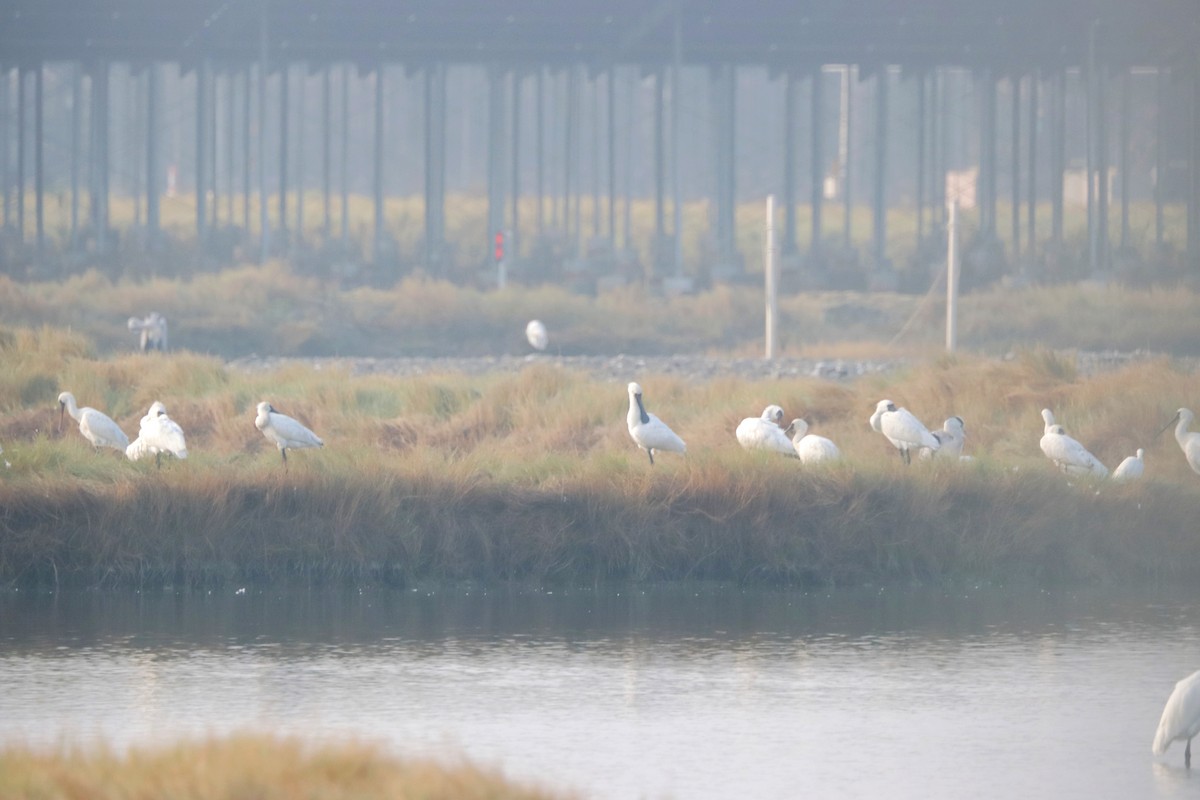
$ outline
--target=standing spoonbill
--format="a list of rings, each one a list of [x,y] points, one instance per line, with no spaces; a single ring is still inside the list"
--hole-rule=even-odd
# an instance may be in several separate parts
[[[151,312],[144,320],[136,317],[129,318],[127,325],[130,331],[140,332],[140,338],[139,345],[142,352],[153,350],[165,351],[167,347],[167,320],[157,312]]]
[[[1178,740],[1186,740],[1187,744],[1184,752],[1185,766],[1190,768],[1190,746],[1192,738],[1200,731],[1200,670],[1175,683],[1175,687],[1165,705],[1152,745],[1153,753],[1160,756],[1164,754],[1171,742]]]
[[[58,398],[60,409],[60,428],[62,423],[64,409],[78,422],[81,434],[95,447],[109,447],[123,451],[129,444],[129,438],[110,417],[91,407],[78,407],[75,396],[70,391],[63,391]]]
[[[777,452],[792,457],[796,455],[792,443],[780,425],[784,415],[783,409],[777,405],[768,405],[760,417],[744,418],[735,429],[736,439],[743,448],[749,450],[765,450]]]
[[[839,459],[841,455],[839,448],[828,438],[808,433],[808,423],[802,419],[793,419],[788,427],[792,432],[792,444],[795,454],[803,464],[811,464]]]
[[[125,451],[128,458],[135,461],[146,455],[154,454],[157,467],[161,465],[161,454],[166,453],[180,459],[186,459],[188,454],[184,434],[179,425],[168,416],[164,404],[156,400],[150,407],[147,414],[141,419],[138,437],[128,445]]]
[[[267,439],[275,444],[281,453],[285,469],[287,465],[286,453],[289,448],[294,449],[323,446],[323,441],[315,433],[293,418],[277,412],[269,402],[263,401],[257,405],[257,415],[255,419],[255,425]]]
[[[942,430],[931,431],[932,436],[938,440],[940,447],[935,451],[922,447],[919,454],[924,460],[935,457],[961,460],[965,437],[965,424],[960,416],[955,415],[945,420]]]
[[[1108,469],[1079,442],[1066,434],[1062,425],[1049,425],[1040,442],[1040,447],[1045,455],[1067,474],[1086,475],[1102,478],[1108,476]]]
[[[892,401],[885,399],[878,402],[875,411],[868,420],[872,429],[884,435],[900,452],[905,464],[911,464],[910,449],[924,447],[936,452],[940,447],[940,443],[916,417],[903,407],[897,407]]]
[[[548,345],[548,332],[544,324],[540,320],[532,319],[526,326],[525,333],[527,340],[531,347],[538,351],[544,351]]]
[[[1192,411],[1186,408],[1179,408],[1172,420],[1167,423],[1159,433],[1160,434],[1172,425],[1176,424],[1174,436],[1184,454],[1189,465],[1194,472],[1200,474],[1200,432],[1189,432],[1189,428],[1194,419],[1194,415]]]
[[[637,382],[630,382],[627,388],[629,399],[629,409],[627,415],[627,425],[630,436],[637,445],[648,453],[650,464],[654,464],[654,451],[664,451],[686,453],[686,446],[684,441],[656,416],[647,412],[643,402],[642,388]]]
[[[1113,471],[1111,476],[1113,480],[1121,481],[1138,479],[1142,477],[1144,470],[1144,448],[1137,448],[1136,455],[1126,457]]]

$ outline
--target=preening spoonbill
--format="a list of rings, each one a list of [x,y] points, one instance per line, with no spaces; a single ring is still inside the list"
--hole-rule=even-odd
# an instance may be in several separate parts
[[[79,424],[80,433],[95,447],[109,447],[123,451],[129,444],[129,438],[110,417],[91,407],[78,408],[75,396],[70,391],[63,391],[58,398],[60,409],[60,426],[61,428],[63,410],[69,413]]]
[[[1113,471],[1111,476],[1113,480],[1134,480],[1142,477],[1144,469],[1144,448],[1137,448],[1136,455],[1126,457]]]
[[[776,405],[768,405],[760,417],[744,418],[735,429],[735,435],[739,443],[744,449],[751,450],[761,449],[780,453],[792,457],[796,455],[792,443],[781,426],[784,413],[783,409]]]
[[[1055,418],[1052,411],[1047,408],[1045,408],[1040,412],[1044,422],[1044,433],[1049,433],[1056,424]]]
[[[1189,432],[1189,428],[1194,419],[1194,415],[1192,411],[1186,408],[1179,408],[1176,413],[1175,417],[1165,425],[1160,434],[1172,425],[1177,424],[1174,435],[1189,465],[1194,472],[1200,474],[1200,432]]]
[[[869,422],[872,429],[884,435],[899,451],[906,465],[911,462],[910,449],[925,447],[935,452],[941,447],[940,443],[916,417],[903,407],[897,407],[892,401],[885,399],[878,402],[875,411],[870,417]]]
[[[150,407],[147,414],[141,419],[138,437],[128,445],[125,451],[128,458],[135,461],[146,455],[154,454],[156,465],[160,465],[162,453],[166,453],[185,460],[188,454],[184,434],[179,425],[168,416],[164,404],[156,400]]]
[[[323,446],[323,441],[315,433],[293,418],[276,411],[268,401],[262,401],[257,406],[257,415],[255,419],[255,425],[269,441],[273,442],[280,450],[285,469],[287,464],[286,453],[288,449],[294,449]]]
[[[1080,443],[1065,433],[1065,429],[1060,425],[1047,425],[1047,431],[1040,440],[1040,446],[1044,454],[1066,473],[1080,475],[1089,475],[1102,478],[1108,476],[1108,469]]]
[[[956,415],[946,419],[941,430],[930,432],[940,443],[940,447],[935,451],[923,447],[920,451],[920,457],[927,459],[933,457],[960,460],[965,440],[965,424],[961,417]]]
[[[539,351],[544,351],[548,345],[548,332],[545,326],[540,320],[535,319],[528,322],[525,330],[525,334],[530,346]]]
[[[140,348],[143,352],[156,349],[164,352],[167,348],[167,323],[165,318],[157,312],[151,312],[146,318],[142,319],[135,317],[130,317],[127,324],[130,331],[140,332]]]
[[[1187,744],[1185,750],[1185,766],[1190,767],[1190,746],[1192,738],[1200,731],[1200,671],[1196,671],[1178,682],[1167,701],[1161,716],[1152,747],[1154,754],[1163,756],[1171,742],[1178,740],[1186,740]]]
[[[648,453],[650,462],[653,466],[655,451],[664,451],[684,453],[687,449],[684,441],[656,416],[647,412],[643,402],[642,389],[638,383],[630,382],[627,388],[629,399],[629,409],[627,415],[627,425],[630,436],[639,447]]]
[[[841,455],[839,448],[828,438],[808,433],[808,423],[802,419],[793,419],[789,427],[792,432],[792,445],[795,453],[803,464],[810,464],[839,459]]]

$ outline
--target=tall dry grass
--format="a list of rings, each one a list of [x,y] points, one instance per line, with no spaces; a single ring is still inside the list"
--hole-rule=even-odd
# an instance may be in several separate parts
[[[243,798],[290,800],[300,797],[354,800],[417,798],[424,800],[548,800],[569,795],[520,785],[494,772],[465,763],[450,764],[401,759],[367,743],[322,744],[260,735],[239,735],[164,746],[139,747],[120,754],[104,747],[89,749],[66,747],[49,751],[17,746],[0,749],[0,796],[17,800],[39,800],[43,798],[87,798],[91,800],[123,800],[127,798],[155,798],[159,800],[219,800]]]
[[[839,383],[807,378],[750,381],[722,378],[703,382],[637,373],[650,408],[688,441],[687,457],[664,454],[652,468],[625,432],[625,380],[609,383],[547,364],[533,364],[517,375],[361,376],[297,366],[259,375],[230,371],[215,359],[188,354],[94,359],[80,337],[44,328],[7,335],[17,368],[0,372],[0,442],[13,466],[0,477],[0,580],[194,584],[232,580],[410,580],[430,577],[572,582],[685,578],[825,584],[888,580],[1141,580],[1200,576],[1200,538],[1194,537],[1200,487],[1169,434],[1155,434],[1178,406],[1200,407],[1196,375],[1162,359],[1092,376],[1077,373],[1073,361],[1045,350],[1022,351],[1012,358],[940,357],[898,372]],[[187,433],[191,457],[159,468],[88,447],[69,418],[60,430],[55,399],[62,388],[113,416],[132,434],[150,402],[161,399]],[[964,417],[971,463],[902,465],[894,449],[866,423],[882,396],[906,406],[933,427],[952,414]],[[841,446],[845,461],[821,470],[739,449],[731,433],[742,416],[757,416],[766,403],[777,403]],[[1039,453],[1043,406],[1110,467],[1144,446],[1148,479],[1132,486],[1066,480]],[[264,398],[319,432],[327,447],[294,453],[288,470],[253,425],[254,405]]]
[[[187,280],[112,280],[95,271],[54,283],[18,283],[0,275],[0,315],[8,325],[53,326],[84,334],[98,353],[130,352],[137,344],[125,321],[155,309],[169,318],[172,347],[233,357],[250,354],[322,356],[479,355],[523,354],[529,351],[522,332],[529,318],[542,318],[551,332],[551,350],[567,354],[725,353],[757,356],[761,351],[763,304],[759,286],[719,286],[699,294],[665,298],[637,283],[588,297],[550,286],[514,286],[502,291],[486,291],[413,275],[391,288],[342,288],[336,283],[298,274],[279,262],[194,275]],[[959,340],[962,347],[996,353],[1019,347],[1149,350],[1184,355],[1200,353],[1200,295],[1188,287],[1141,289],[1076,284],[1018,289],[994,288],[965,295],[960,310]],[[780,299],[780,344],[784,354],[912,353],[939,346],[944,336],[944,301],[938,292],[923,296],[896,293],[802,292]]]

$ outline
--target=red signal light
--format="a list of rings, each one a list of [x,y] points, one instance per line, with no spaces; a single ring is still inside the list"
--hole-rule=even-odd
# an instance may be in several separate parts
[[[494,259],[496,262],[500,262],[504,260],[504,255],[505,239],[503,231],[497,231],[494,236]]]

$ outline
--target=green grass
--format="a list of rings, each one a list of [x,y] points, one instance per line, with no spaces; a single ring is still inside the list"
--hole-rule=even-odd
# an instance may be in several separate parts
[[[663,454],[652,468],[625,432],[625,386],[539,363],[515,375],[358,376],[297,366],[261,375],[230,371],[216,359],[188,354],[93,358],[85,339],[51,329],[8,333],[14,368],[0,375],[0,440],[12,465],[0,478],[0,580],[93,583],[216,583],[233,580],[340,580],[401,582],[428,578],[579,582],[692,578],[813,585],[893,581],[1102,581],[1200,577],[1200,541],[1193,535],[1200,488],[1170,435],[1155,435],[1178,406],[1200,407],[1195,375],[1160,359],[1093,376],[1078,375],[1071,360],[1037,349],[1003,360],[974,356],[928,359],[899,372],[843,384],[804,378],[747,382],[726,378],[702,382],[640,374],[648,405],[688,441],[687,457]],[[60,430],[55,398],[63,388],[114,416],[132,435],[148,403],[159,398],[188,434],[189,460],[155,466],[89,447],[69,418]],[[966,419],[969,464],[901,464],[894,450],[865,423],[877,400],[885,396],[913,410],[932,427],[954,413]],[[847,460],[825,470],[738,449],[731,430],[772,401],[839,444]],[[1147,480],[1130,486],[1065,480],[1040,454],[1041,407],[1051,407],[1071,433],[1111,466],[1140,446],[1146,448]],[[323,450],[293,451],[289,471],[253,425],[254,405],[262,398],[306,423],[327,441]]]

